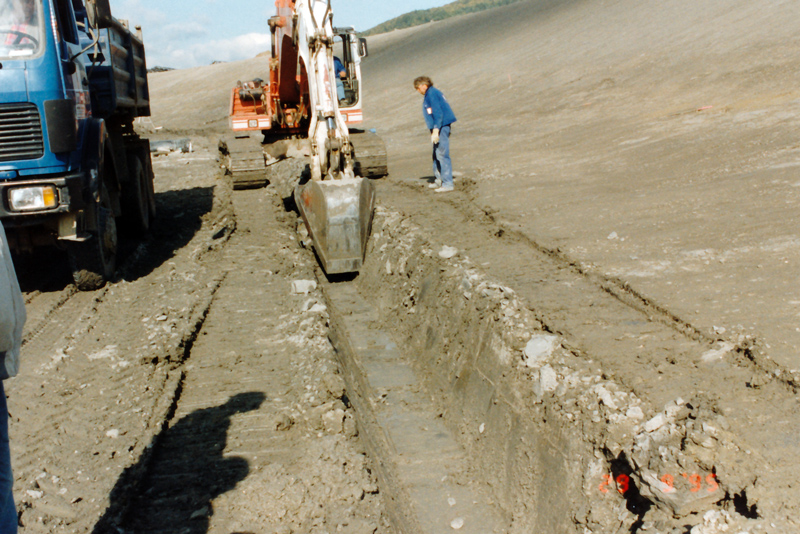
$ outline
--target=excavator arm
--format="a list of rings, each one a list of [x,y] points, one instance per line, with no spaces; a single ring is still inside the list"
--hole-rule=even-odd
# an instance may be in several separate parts
[[[270,23],[273,35],[273,53],[271,78],[272,92],[280,97],[307,99],[307,116],[301,118],[307,122],[311,156],[311,180],[297,185],[294,191],[295,202],[313,241],[315,250],[322,266],[328,274],[358,272],[362,266],[374,211],[375,199],[374,187],[369,180],[354,175],[352,146],[346,122],[339,110],[334,71],[333,51],[334,33],[332,22],[333,16],[330,0],[276,0],[277,16]]]
[[[272,23],[276,54],[280,59],[277,65],[276,88],[280,96],[291,92],[298,85],[296,73],[299,67],[301,71],[301,87],[307,84],[309,111],[308,137],[311,143],[311,173],[314,180],[348,178],[353,178],[353,165],[350,140],[346,122],[339,111],[333,65],[333,50],[334,32],[332,23],[333,15],[330,0],[277,0],[278,14],[274,23]]]

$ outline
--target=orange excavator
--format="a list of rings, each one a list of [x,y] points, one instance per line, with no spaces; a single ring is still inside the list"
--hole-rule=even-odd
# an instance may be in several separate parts
[[[373,132],[349,131],[363,120],[360,60],[367,55],[366,39],[358,38],[353,28],[333,28],[331,0],[276,0],[276,15],[269,19],[272,40],[268,82],[258,79],[237,83],[231,94],[230,120],[234,138],[227,142],[228,168],[233,176],[234,188],[259,187],[267,182],[266,166],[275,161],[277,151],[269,146],[279,140],[296,139],[310,157],[308,179],[297,176],[294,198],[323,267],[328,274],[356,272],[361,268],[374,209],[374,187],[368,179],[388,174],[385,145]],[[259,131],[264,137],[264,144],[250,133]]]

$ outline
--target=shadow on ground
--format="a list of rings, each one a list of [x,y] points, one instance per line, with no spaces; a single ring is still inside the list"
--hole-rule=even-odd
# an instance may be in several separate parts
[[[116,275],[128,281],[133,281],[148,275],[174,256],[176,252],[188,244],[202,227],[204,217],[213,210],[214,187],[199,187],[156,193],[157,215],[155,223],[149,235],[144,240],[131,240],[123,245],[123,258],[128,259]]]
[[[154,531],[193,534],[205,534],[208,530],[210,517],[213,513],[212,503],[215,498],[231,490],[249,474],[249,463],[243,458],[222,456],[227,440],[227,433],[234,415],[258,409],[266,397],[262,392],[249,392],[236,395],[220,406],[196,410],[161,432],[137,463],[124,471],[111,493],[109,508],[93,529],[93,534],[115,534],[119,532],[147,532]]]

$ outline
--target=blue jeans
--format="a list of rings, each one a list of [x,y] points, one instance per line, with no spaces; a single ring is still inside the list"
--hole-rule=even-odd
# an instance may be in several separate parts
[[[337,77],[336,81],[337,95],[339,101],[344,100],[346,95],[345,94],[345,90],[344,86],[343,81],[342,79]]]
[[[12,486],[13,482],[13,477],[11,467],[8,424],[8,411],[6,398],[4,390],[3,381],[0,381],[0,534],[16,534],[18,521],[17,513],[13,498]]]
[[[441,180],[442,187],[449,188],[453,188],[453,182],[452,165],[449,150],[449,140],[451,127],[448,125],[441,128],[439,134],[439,142],[433,145],[433,167],[434,175],[437,180]]]

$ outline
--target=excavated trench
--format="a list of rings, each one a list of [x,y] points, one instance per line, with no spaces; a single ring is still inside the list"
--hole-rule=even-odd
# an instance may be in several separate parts
[[[385,208],[378,208],[364,270],[352,283],[328,283],[319,275],[331,311],[332,335],[364,438],[376,462],[390,517],[401,532],[445,532],[457,527],[467,532],[723,532],[737,527],[752,532],[773,531],[748,494],[759,491],[753,480],[753,458],[732,428],[742,423],[700,395],[663,402],[657,384],[628,386],[628,378],[594,354],[596,348],[577,344],[575,334],[548,323],[545,302],[541,309],[489,275],[461,251],[434,240],[410,218]],[[643,312],[636,329],[646,324],[651,334],[663,327],[700,352],[710,349],[656,314],[651,319]],[[609,299],[621,303],[615,294],[605,291]]]
[[[747,418],[726,408],[726,397],[699,390],[700,378],[692,375],[715,354],[717,342],[619,282],[600,277],[533,243],[506,241],[509,229],[488,228],[495,246],[523,258],[527,255],[538,284],[516,287],[523,279],[500,280],[492,271],[480,246],[468,251],[443,244],[454,235],[418,226],[416,221],[428,207],[421,203],[409,217],[385,205],[377,210],[364,269],[353,281],[330,280],[316,270],[330,316],[330,334],[362,438],[378,475],[387,516],[399,532],[633,532],[687,532],[709,534],[739,527],[756,533],[781,517],[772,514],[766,522],[764,508],[772,506],[753,474],[767,463],[753,457],[740,432],[748,426]],[[272,187],[284,198],[297,163],[290,160],[272,168]],[[744,378],[763,371],[745,361],[736,361],[716,378],[744,385]],[[659,363],[647,372],[648,360],[633,354],[637,350],[652,360],[663,357],[677,369],[665,373]],[[488,230],[484,220],[459,229],[469,236]],[[456,211],[472,210],[469,201],[454,201]],[[405,198],[394,205],[418,201],[413,194]],[[754,493],[762,497],[758,505],[751,499]]]

